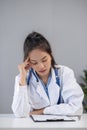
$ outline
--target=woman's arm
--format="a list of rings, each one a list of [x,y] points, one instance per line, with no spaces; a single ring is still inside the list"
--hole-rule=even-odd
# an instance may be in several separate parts
[[[29,113],[29,115],[34,115],[32,114],[39,115],[43,114],[44,108],[36,110],[35,110]]]
[[[30,110],[30,106],[28,100],[27,87],[27,83],[26,79],[27,75],[27,71],[28,71],[30,67],[29,61],[27,58],[22,64],[18,65],[18,68],[20,73],[17,77],[16,75],[15,82],[15,86],[13,100],[12,106],[13,114],[14,112],[15,116],[20,117],[24,117],[28,116],[28,114]]]
[[[20,76],[17,76],[15,80],[15,86],[13,99],[12,106],[13,113],[14,113],[16,117],[25,117],[30,116],[28,114],[30,110],[30,106],[28,101],[27,86],[28,85],[22,86],[19,85],[19,80]]]

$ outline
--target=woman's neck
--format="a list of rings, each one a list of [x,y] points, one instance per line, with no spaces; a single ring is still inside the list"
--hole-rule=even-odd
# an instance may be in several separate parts
[[[42,80],[45,85],[47,84],[49,76],[51,72],[50,70],[48,74],[43,76],[39,76],[41,80]]]

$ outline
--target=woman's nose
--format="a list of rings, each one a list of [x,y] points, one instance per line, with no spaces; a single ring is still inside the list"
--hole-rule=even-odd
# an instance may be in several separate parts
[[[44,64],[40,62],[38,65],[38,66],[40,69],[44,67]]]

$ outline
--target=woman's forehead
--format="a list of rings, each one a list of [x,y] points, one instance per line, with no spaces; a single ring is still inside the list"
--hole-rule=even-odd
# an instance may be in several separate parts
[[[29,53],[29,56],[30,60],[34,60],[37,61],[47,57],[48,56],[50,55],[46,52],[39,49],[36,49],[32,51]]]

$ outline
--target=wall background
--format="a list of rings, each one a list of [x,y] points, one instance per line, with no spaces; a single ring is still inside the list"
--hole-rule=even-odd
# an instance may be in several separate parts
[[[11,107],[13,95],[14,87],[14,80],[16,75],[18,74],[17,65],[22,62],[23,53],[22,49],[23,47],[23,43],[25,38],[28,34],[29,33],[33,31],[37,31],[43,34],[49,41],[50,42],[53,49],[53,53],[56,60],[59,64],[63,64],[68,66],[74,70],[76,77],[78,82],[81,82],[80,75],[84,74],[82,73],[83,69],[87,68],[87,0],[0,0],[0,113],[12,113]]]

